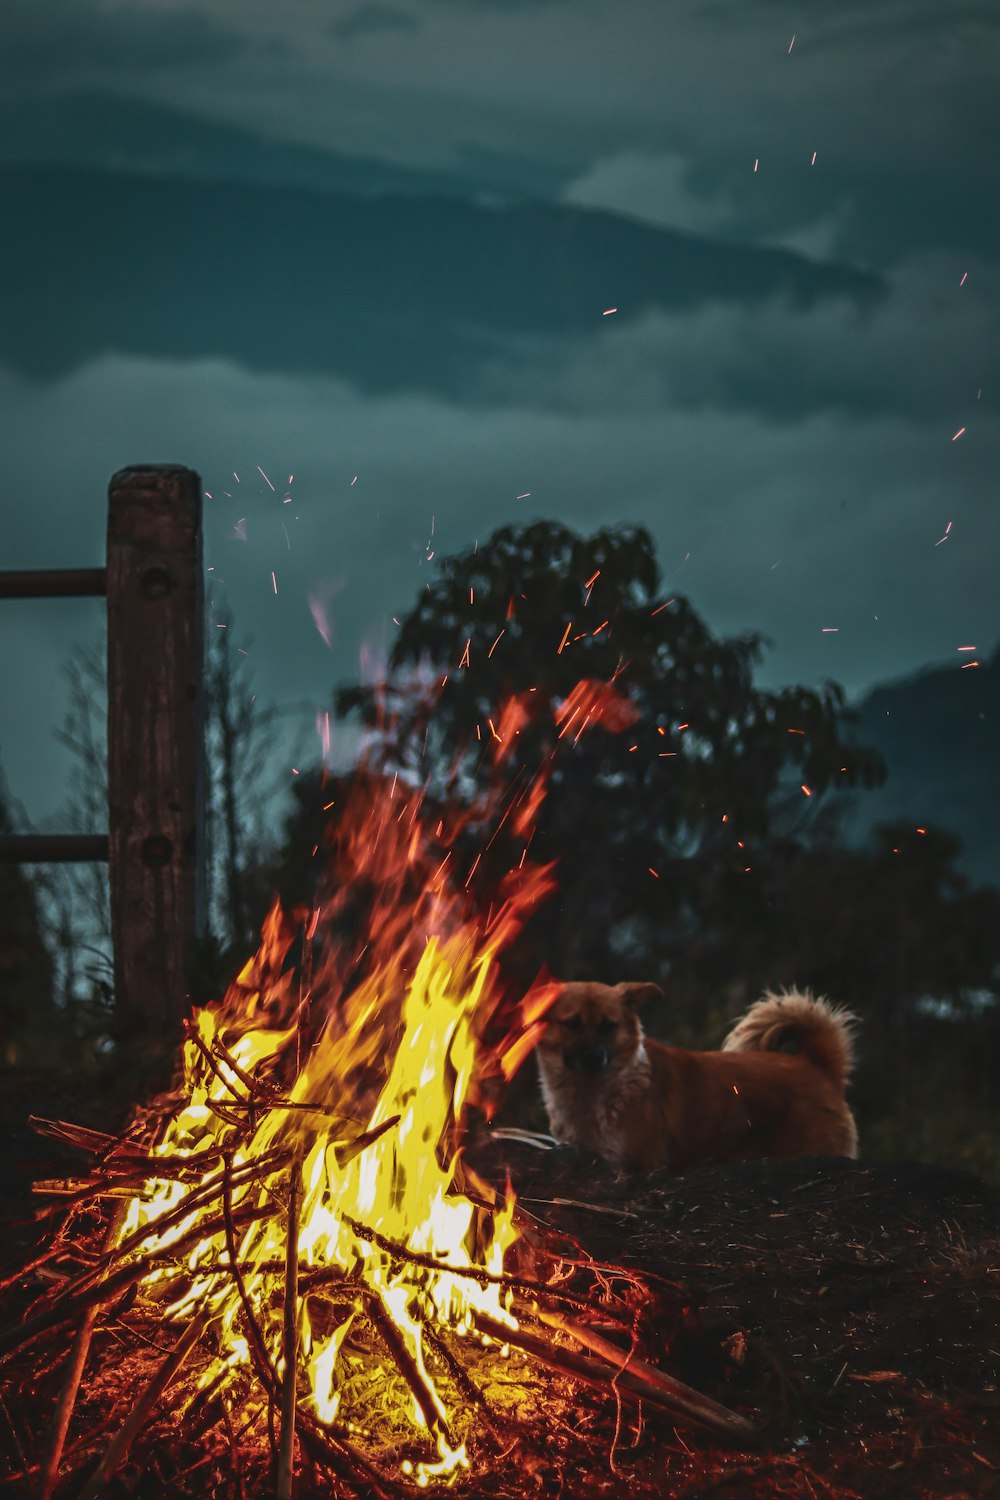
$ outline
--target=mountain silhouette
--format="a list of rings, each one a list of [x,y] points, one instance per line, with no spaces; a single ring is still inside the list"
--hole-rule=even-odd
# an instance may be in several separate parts
[[[962,839],[961,867],[978,883],[1000,885],[1000,801],[996,789],[997,769],[1000,764],[1000,647],[990,658],[979,656],[979,667],[952,665],[925,669],[915,676],[875,688],[857,705],[858,721],[854,732],[859,741],[880,751],[889,769],[885,785],[856,799],[844,830],[853,839],[862,839],[875,823],[901,819],[919,826],[933,825],[956,834]]]
[[[753,304],[769,299],[804,309],[832,297],[863,307],[885,290],[879,278],[846,266],[820,264],[786,250],[732,245],[575,207],[536,202],[484,205],[450,197],[374,196],[49,167],[0,167],[0,213],[9,227],[0,252],[0,359],[39,379],[59,375],[104,352],[184,360],[218,355],[255,369],[338,375],[369,393],[425,389],[463,401],[476,401],[484,362],[530,341],[597,336],[610,302],[619,303],[619,324],[650,309],[688,311],[709,303]],[[768,410],[806,410],[829,399],[776,371],[753,367],[733,372],[732,403],[768,403]]]
[[[391,195],[427,196],[440,194],[467,198],[475,195],[476,180],[467,173],[418,169],[307,145],[271,139],[254,131],[162,104],[98,91],[78,90],[36,101],[0,101],[0,162],[9,165],[66,167],[204,181],[307,188],[319,192],[345,192],[364,196]],[[521,164],[495,159],[492,172],[481,163],[480,191],[497,191],[510,181]]]

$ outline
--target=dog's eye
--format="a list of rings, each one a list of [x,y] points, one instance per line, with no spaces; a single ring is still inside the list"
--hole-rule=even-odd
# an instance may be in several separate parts
[[[576,1032],[582,1030],[583,1022],[581,1015],[572,1015],[563,1019],[562,1023],[568,1030]]]
[[[614,1032],[617,1028],[617,1024],[612,1018],[604,1017],[599,1023],[597,1029],[599,1035],[604,1036],[608,1036]]]

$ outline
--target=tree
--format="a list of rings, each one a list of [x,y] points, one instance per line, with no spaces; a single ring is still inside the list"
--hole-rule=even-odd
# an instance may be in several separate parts
[[[20,867],[0,865],[0,1063],[14,1064],[33,1043],[43,1043],[51,1030],[53,1015],[53,967],[43,936],[38,904],[32,883]],[[9,834],[14,831],[4,784],[0,775],[0,833]]]
[[[884,773],[878,757],[844,739],[844,699],[838,686],[763,691],[752,683],[763,639],[752,631],[732,639],[717,639],[685,598],[662,598],[652,539],[641,527],[605,529],[586,539],[555,522],[500,528],[485,545],[445,559],[400,625],[386,682],[341,689],[337,709],[357,713],[373,737],[373,753],[383,766],[426,784],[431,795],[472,802],[495,780],[496,746],[504,739],[502,775],[515,785],[547,778],[547,794],[531,848],[533,859],[558,861],[559,897],[528,933],[538,952],[558,973],[607,978],[648,977],[686,966],[693,933],[716,928],[731,902],[751,906],[762,900],[768,864],[821,818],[820,807],[836,789],[877,783]],[[619,704],[616,724],[588,722],[579,683],[612,684]],[[500,839],[490,849],[499,865],[513,853]]]
[[[222,950],[238,954],[251,944],[272,894],[265,873],[274,837],[267,824],[278,776],[276,726],[283,710],[259,703],[245,649],[237,645],[232,614],[222,606],[209,618],[205,653],[204,682],[206,761],[206,830],[209,843],[208,894],[212,930]]]

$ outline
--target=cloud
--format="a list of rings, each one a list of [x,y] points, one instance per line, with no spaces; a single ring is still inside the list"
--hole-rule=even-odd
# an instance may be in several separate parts
[[[332,22],[329,27],[330,33],[341,41],[351,41],[360,38],[395,31],[414,32],[418,30],[418,22],[412,14],[395,6],[379,3],[370,3],[362,6],[342,19]]]
[[[618,213],[670,228],[705,234],[715,234],[732,226],[735,206],[728,197],[720,194],[716,185],[699,181],[698,170],[694,160],[678,152],[659,153],[632,149],[599,158],[562,189],[561,198],[566,203]]]
[[[439,559],[513,521],[555,517],[585,532],[620,521],[645,524],[656,539],[666,590],[687,592],[717,632],[761,628],[775,643],[764,670],[770,682],[841,680],[853,690],[952,655],[965,640],[992,644],[996,631],[994,572],[1000,541],[993,477],[1000,463],[1000,419],[983,411],[958,444],[943,425],[890,412],[848,417],[830,410],[795,423],[776,423],[752,412],[690,411],[651,401],[604,405],[597,389],[584,409],[546,410],[523,390],[521,403],[469,410],[425,394],[366,397],[342,381],[248,372],[224,361],[170,362],[107,357],[46,388],[7,375],[0,383],[8,423],[3,466],[10,494],[19,497],[4,521],[8,566],[87,565],[101,562],[107,478],[124,463],[171,460],[197,467],[212,498],[205,502],[206,561],[227,593],[240,628],[255,639],[251,658],[266,697],[327,705],[331,685],[355,675],[363,647],[383,651],[394,635],[392,617],[411,606],[428,573],[428,542]],[[0,652],[3,701],[23,702],[28,680],[55,683],[70,636],[10,611]],[[17,767],[7,766],[17,796],[36,752],[26,727]],[[316,630],[309,599],[326,599],[329,652]],[[61,710],[55,703],[35,722],[58,724]],[[243,517],[246,541],[234,541],[234,525]],[[51,433],[74,434],[73,442],[51,443]],[[949,542],[936,546],[950,520]]]
[[[648,308],[626,321],[628,288],[620,294],[620,310],[589,336],[511,338],[483,363],[476,388],[478,401],[498,404],[513,394],[556,411],[707,411],[755,414],[768,423],[793,423],[820,411],[863,422],[893,413],[932,426],[948,437],[983,405],[978,392],[989,392],[1000,379],[1000,357],[986,310],[1000,294],[1000,277],[993,266],[969,260],[965,285],[941,257],[922,256],[893,272],[887,297],[865,310],[848,299],[828,298],[802,309],[774,297],[759,302],[714,300],[672,309]]]
[[[93,0],[5,0],[0,13],[0,70],[14,79],[28,81],[32,88],[92,69],[120,76],[123,71],[161,72],[193,62],[203,66],[227,62],[242,52],[244,44],[236,33],[193,5],[165,9],[134,1],[110,7]]]
[[[596,347],[604,334],[603,310],[615,303],[619,323],[630,323],[656,308],[685,318],[696,309],[753,305],[801,310],[830,299],[862,310],[885,294],[881,281],[841,265],[820,265],[788,252],[746,247],[660,230],[568,206],[522,205],[487,207],[451,199],[349,197],[213,183],[12,168],[0,172],[0,213],[20,228],[6,248],[7,275],[0,278],[0,356],[47,377],[107,349],[174,357],[227,354],[254,367],[339,374],[370,390],[431,389],[460,400],[479,400],[484,362],[533,361],[536,344],[545,362],[565,348]],[[802,382],[800,401],[809,402],[811,386]],[[158,224],[154,242],[145,226]]]

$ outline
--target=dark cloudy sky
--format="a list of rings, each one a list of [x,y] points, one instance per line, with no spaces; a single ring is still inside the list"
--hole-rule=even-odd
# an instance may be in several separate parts
[[[199,469],[205,484],[207,563],[224,586],[266,697],[328,703],[331,686],[378,657],[438,557],[514,520],[553,516],[582,529],[638,521],[655,533],[667,590],[686,592],[717,632],[761,629],[772,639],[764,681],[842,681],[852,694],[930,663],[961,662],[960,645],[991,653],[999,638],[1000,9],[989,0],[372,0],[191,0],[5,0],[0,10],[0,456],[3,568],[102,562],[107,477],[124,463],[179,460]],[[62,800],[59,666],[73,641],[96,635],[99,603],[0,605],[0,756],[13,794],[42,819]]]

